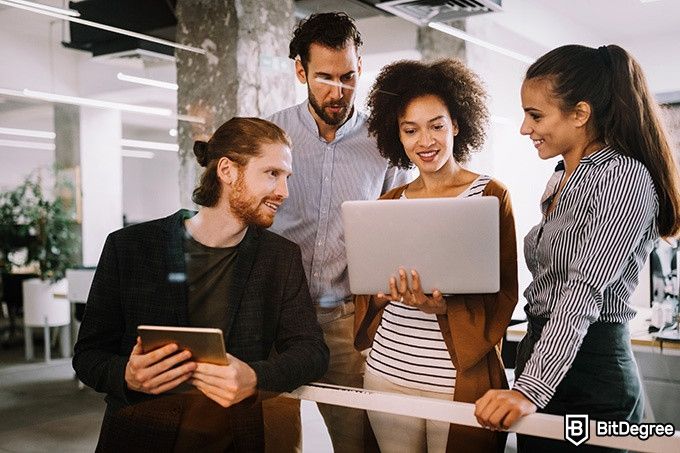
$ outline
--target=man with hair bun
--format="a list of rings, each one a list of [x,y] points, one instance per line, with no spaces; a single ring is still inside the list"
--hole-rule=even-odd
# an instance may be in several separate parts
[[[205,168],[192,199],[201,206],[198,213],[183,209],[168,217],[124,228],[108,235],[94,278],[72,363],[79,379],[99,392],[106,393],[107,406],[96,451],[238,451],[251,452],[264,451],[262,408],[263,391],[286,392],[322,376],[327,368],[329,354],[316,318],[304,273],[299,246],[265,229],[272,225],[277,210],[288,196],[287,179],[293,172],[289,137],[278,126],[261,119],[236,117],[221,125],[208,142],[197,141],[193,147],[199,164]],[[141,324],[221,328],[224,334],[229,364],[222,366],[192,361],[191,353],[172,343],[146,353],[136,331]],[[180,384],[194,386],[193,390],[180,393]]]
[[[293,144],[292,151],[296,172],[290,181],[290,201],[279,212],[271,230],[295,242],[301,247],[303,262],[320,323],[331,354],[329,370],[323,382],[344,386],[362,387],[365,359],[353,346],[354,305],[349,288],[340,206],[345,200],[372,200],[391,189],[409,181],[411,174],[391,166],[379,153],[374,139],[368,136],[365,115],[354,106],[356,87],[363,68],[359,50],[362,44],[361,36],[352,18],[340,11],[312,15],[301,21],[294,31],[290,45],[289,57],[294,60],[297,80],[307,85],[308,99],[300,104],[274,114],[269,119],[290,134]],[[360,452],[364,449],[364,411],[319,403],[319,409],[326,423],[335,451]],[[280,420],[299,419],[299,402],[281,400],[278,408],[264,409],[268,435],[276,435],[277,442],[286,444],[285,451],[295,450],[290,444],[290,436],[299,439],[299,432],[282,431],[275,434]]]

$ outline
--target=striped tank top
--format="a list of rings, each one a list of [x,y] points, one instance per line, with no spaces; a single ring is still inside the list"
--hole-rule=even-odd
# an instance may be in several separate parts
[[[418,309],[392,300],[385,308],[368,357],[367,364],[371,372],[380,376],[395,384],[415,389],[448,394],[453,394],[455,386],[456,372],[444,340],[435,314],[427,314]],[[462,198],[480,196],[491,178],[482,174],[463,192],[457,197]]]

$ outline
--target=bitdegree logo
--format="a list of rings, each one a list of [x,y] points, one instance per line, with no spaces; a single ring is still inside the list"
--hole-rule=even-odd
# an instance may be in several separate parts
[[[632,436],[644,441],[652,437],[672,437],[675,433],[675,426],[671,423],[632,423],[623,419],[622,421],[595,421],[595,435],[598,437],[627,437]],[[590,422],[588,414],[566,414],[564,420],[564,439],[576,446],[578,446],[587,441],[590,437]]]
[[[675,433],[675,426],[671,423],[631,423],[627,421],[596,421],[596,435],[599,437],[622,437],[633,436],[637,437],[641,440],[646,440],[653,436],[660,437],[666,436],[671,438]]]

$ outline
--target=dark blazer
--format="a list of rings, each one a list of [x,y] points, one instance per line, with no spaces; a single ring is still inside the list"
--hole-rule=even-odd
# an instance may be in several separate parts
[[[91,288],[73,357],[73,366],[80,380],[97,391],[106,393],[107,409],[100,436],[98,450],[135,449],[151,451],[172,450],[177,433],[182,410],[181,398],[152,396],[128,390],[124,378],[126,364],[137,337],[136,327],[141,324],[188,326],[186,270],[183,248],[183,221],[193,214],[188,211],[180,211],[168,217],[128,227],[110,234],[105,243]],[[299,246],[271,232],[251,226],[240,244],[229,299],[225,302],[229,324],[224,334],[228,352],[251,366],[257,374],[258,389],[277,392],[288,391],[323,376],[327,369],[329,356],[308,290]],[[237,449],[244,451],[260,450],[262,441],[261,403],[246,401],[232,407],[234,423],[233,428]],[[277,353],[270,356],[273,347]]]

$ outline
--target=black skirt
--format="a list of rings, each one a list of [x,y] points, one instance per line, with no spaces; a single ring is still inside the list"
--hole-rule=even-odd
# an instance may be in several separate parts
[[[636,363],[632,352],[629,333],[627,324],[598,322],[591,324],[581,346],[571,367],[558,386],[554,395],[546,407],[537,412],[559,415],[574,414],[588,414],[592,420],[625,420],[638,424],[642,419],[644,406],[642,397],[641,384]],[[527,453],[548,451],[553,452],[619,452],[622,450],[584,445],[576,447],[570,443],[532,436],[518,435],[518,452]],[[516,380],[521,375],[548,319],[530,317],[528,331],[518,347],[515,372]]]

